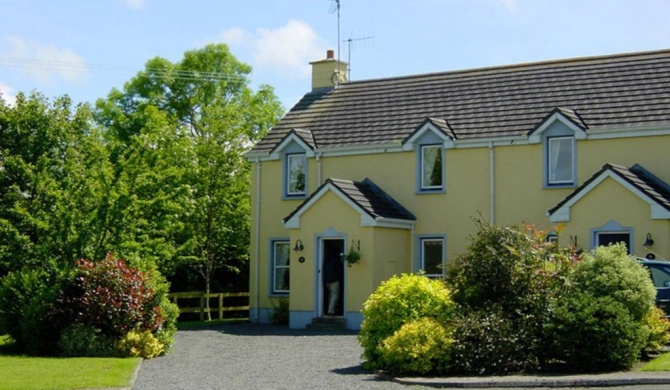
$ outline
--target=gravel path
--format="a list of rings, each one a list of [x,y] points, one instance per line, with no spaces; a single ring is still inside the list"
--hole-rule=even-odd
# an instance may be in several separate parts
[[[178,331],[174,350],[168,355],[143,362],[132,390],[207,389],[408,389],[406,385],[385,381],[376,375],[365,372],[361,366],[361,348],[354,333],[322,333],[290,330],[284,327],[247,324],[237,324],[214,329]]]

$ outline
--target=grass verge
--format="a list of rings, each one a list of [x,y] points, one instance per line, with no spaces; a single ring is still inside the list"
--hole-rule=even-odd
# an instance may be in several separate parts
[[[11,341],[8,336],[0,336],[0,370],[2,378],[0,382],[0,390],[27,390],[40,389],[59,390],[89,388],[116,388],[129,386],[134,372],[141,359],[137,358],[70,358],[48,357],[34,357],[11,354]]]
[[[663,353],[657,357],[638,368],[638,371],[670,371],[670,353]]]

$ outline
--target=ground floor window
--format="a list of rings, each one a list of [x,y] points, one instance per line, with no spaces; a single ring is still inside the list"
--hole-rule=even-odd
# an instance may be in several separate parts
[[[442,277],[444,273],[445,246],[444,243],[445,241],[443,237],[422,237],[420,240],[420,262],[419,266],[421,271],[425,272],[426,276],[433,277]]]
[[[604,232],[596,232],[596,246],[608,246],[612,244],[624,243],[627,249],[628,254],[632,253],[631,252],[631,241],[629,232],[613,232],[608,231]]]
[[[289,240],[273,240],[271,245],[272,253],[272,294],[288,294],[290,287],[290,244]]]

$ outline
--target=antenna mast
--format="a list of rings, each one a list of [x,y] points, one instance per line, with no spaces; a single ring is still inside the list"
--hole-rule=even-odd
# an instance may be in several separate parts
[[[345,40],[348,44],[348,75],[347,80],[351,81],[351,54],[352,42],[367,40],[374,39],[374,36],[366,36],[368,37],[354,38],[350,37],[349,39]]]
[[[338,76],[335,85],[339,84],[341,71],[340,66],[340,10],[340,6],[341,8],[340,0],[330,0],[334,2],[333,7],[335,9],[331,8],[331,12],[337,11],[337,40],[338,44],[337,51],[337,70]]]

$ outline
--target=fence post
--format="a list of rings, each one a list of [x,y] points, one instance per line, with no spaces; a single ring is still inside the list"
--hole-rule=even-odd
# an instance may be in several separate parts
[[[204,321],[205,300],[205,294],[203,293],[200,298],[200,320],[201,322]]]
[[[219,320],[222,320],[223,318],[223,307],[224,307],[223,303],[224,297],[223,293],[219,293],[219,309],[218,307]]]

